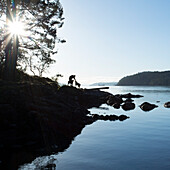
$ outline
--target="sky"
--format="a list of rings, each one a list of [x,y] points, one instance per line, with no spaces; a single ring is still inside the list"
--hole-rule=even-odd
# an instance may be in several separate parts
[[[56,64],[52,65],[48,74],[52,76],[59,73],[65,77],[58,79],[62,83],[67,83],[69,75],[74,74],[76,75],[77,81],[83,84],[89,84],[102,81],[109,82],[118,81],[125,76],[144,71],[159,71],[170,70],[170,9],[170,0],[60,0],[64,10],[65,21],[62,29],[58,29],[58,36],[65,39],[67,43],[57,45],[58,53],[54,57],[56,60]]]

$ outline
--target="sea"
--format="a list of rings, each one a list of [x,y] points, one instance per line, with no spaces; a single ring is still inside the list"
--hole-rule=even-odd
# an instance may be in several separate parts
[[[165,108],[163,103],[170,101],[170,87],[125,86],[110,86],[108,90],[104,90],[114,94],[124,94],[129,93],[142,95],[145,97],[133,99],[136,106],[135,110],[125,111],[121,109],[115,109],[112,107],[104,104],[99,108],[93,108],[89,109],[89,112],[104,115],[108,115],[112,114],[119,115],[123,114],[129,116],[130,118],[123,121],[105,121],[99,120],[90,125],[88,125],[82,130],[81,134],[75,137],[70,146],[63,152],[51,155],[36,158],[33,162],[20,166],[21,170],[33,169],[34,170],[40,169],[50,163],[55,164],[55,169],[58,170],[141,170],[170,170],[170,108]],[[158,105],[158,107],[151,111],[147,112],[142,111],[139,106],[142,102],[147,102]],[[93,88],[91,86],[86,88]]]

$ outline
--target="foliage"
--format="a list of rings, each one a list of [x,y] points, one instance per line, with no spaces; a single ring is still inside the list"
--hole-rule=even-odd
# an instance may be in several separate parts
[[[51,78],[53,81],[57,82],[59,77],[63,77],[63,75],[59,74],[57,74]]]
[[[129,76],[123,78],[119,81],[117,85],[120,86],[139,86],[137,85],[142,86],[170,86],[170,71],[167,71],[163,72],[144,72]]]
[[[31,71],[35,76],[38,72],[39,76],[41,76],[51,64],[56,61],[51,57],[58,52],[55,51],[56,43],[63,43],[66,41],[57,37],[57,27],[60,28],[63,26],[63,9],[59,1],[60,0],[26,0],[24,1],[18,0],[17,11],[17,20],[24,23],[25,33],[24,35],[18,35],[19,41],[18,55],[17,62],[17,66],[20,70],[27,71]],[[4,60],[5,42],[6,41],[5,36],[5,31],[6,26],[5,20],[7,5],[7,0],[1,0],[0,3],[1,8],[0,9],[0,31],[1,35],[0,40],[0,65],[4,64]],[[13,3],[10,7],[12,8]]]

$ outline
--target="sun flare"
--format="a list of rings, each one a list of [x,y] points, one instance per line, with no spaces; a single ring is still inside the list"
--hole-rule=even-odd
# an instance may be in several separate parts
[[[14,22],[10,22],[9,25],[9,31],[11,34],[20,35],[24,35],[25,34],[24,25],[22,22],[16,21]]]

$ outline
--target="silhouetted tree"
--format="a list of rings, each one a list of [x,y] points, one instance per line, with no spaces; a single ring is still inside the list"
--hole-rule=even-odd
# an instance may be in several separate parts
[[[38,73],[41,77],[42,74],[55,60],[50,57],[58,51],[54,51],[56,43],[63,43],[66,41],[57,37],[57,27],[60,28],[63,26],[63,9],[59,1],[60,0],[0,0],[0,31],[1,35],[0,40],[0,57],[1,65],[5,65],[5,78],[12,80],[15,76],[15,71],[16,67],[25,71],[30,70],[34,74]],[[21,34],[12,34],[9,30],[9,24],[16,21],[23,23],[25,31]]]

